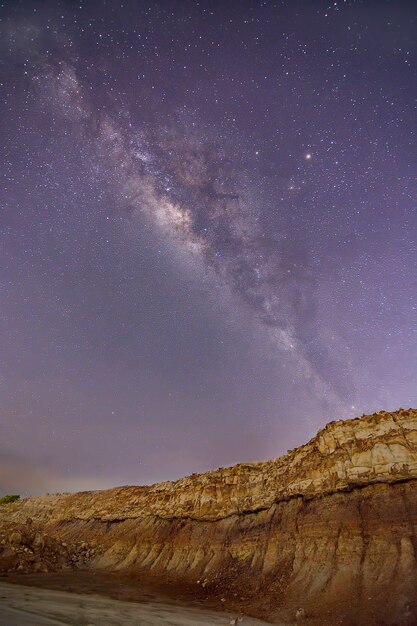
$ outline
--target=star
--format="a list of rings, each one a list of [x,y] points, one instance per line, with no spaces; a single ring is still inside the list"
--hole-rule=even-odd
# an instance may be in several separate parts
[[[153,482],[240,460],[279,456],[289,442],[305,443],[306,415],[319,426],[332,419],[412,404],[415,389],[411,331],[413,327],[412,150],[411,58],[410,9],[389,7],[378,20],[364,3],[344,3],[343,11],[324,6],[328,18],[312,2],[235,3],[240,15],[231,19],[232,5],[201,0],[185,15],[172,0],[155,9],[136,2],[40,3],[23,0],[3,4],[2,15],[6,38],[2,51],[0,122],[2,134],[0,248],[2,302],[0,380],[7,394],[0,404],[1,436],[12,458],[23,459],[21,487],[45,491],[45,478],[56,472],[53,488],[59,490],[61,468],[69,467],[82,486],[96,481]],[[25,460],[48,459],[34,486]],[[257,437],[260,414],[271,437]],[[389,41],[385,16],[390,13]],[[138,473],[137,454],[143,461]]]

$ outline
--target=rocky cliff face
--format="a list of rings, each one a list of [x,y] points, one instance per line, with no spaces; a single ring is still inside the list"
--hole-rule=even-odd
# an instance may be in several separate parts
[[[311,624],[346,624],[411,625],[417,622],[417,410],[382,412],[357,419],[330,423],[307,444],[274,461],[243,464],[148,487],[124,487],[103,491],[30,498],[0,509],[0,523],[24,523],[28,517],[52,537],[69,543],[81,539],[96,547],[89,567],[127,572],[146,580],[181,586],[198,597],[218,600],[231,609],[236,607],[273,620],[294,620],[298,608],[304,609],[297,618]]]

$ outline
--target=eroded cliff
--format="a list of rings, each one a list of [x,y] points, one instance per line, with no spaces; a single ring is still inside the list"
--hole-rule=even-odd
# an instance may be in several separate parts
[[[305,622],[313,624],[417,624],[417,411],[409,409],[391,413],[381,412],[358,419],[330,423],[307,444],[274,461],[242,464],[147,487],[123,487],[106,491],[56,495],[30,499],[0,509],[0,524],[23,523],[29,518],[52,537],[70,544],[81,539],[96,547],[89,564],[91,568],[128,572],[145,580],[180,586],[201,598],[217,599],[229,608],[237,607],[269,619],[293,620],[298,607],[305,611]]]

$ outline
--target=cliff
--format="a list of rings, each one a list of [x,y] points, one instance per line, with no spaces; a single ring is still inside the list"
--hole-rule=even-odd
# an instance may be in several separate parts
[[[310,624],[348,624],[409,625],[417,623],[417,411],[410,409],[392,413],[382,412],[352,420],[331,422],[308,443],[273,461],[242,464],[147,487],[122,487],[105,491],[64,494],[32,498],[0,508],[0,524],[24,524],[28,518],[52,538],[69,544],[82,540],[94,546],[88,566],[95,569],[123,571],[147,581],[179,586],[202,599],[223,601],[223,606],[241,609],[272,620],[294,620],[299,607],[298,620]]]

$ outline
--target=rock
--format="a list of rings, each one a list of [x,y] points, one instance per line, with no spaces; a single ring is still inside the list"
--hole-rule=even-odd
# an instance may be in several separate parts
[[[44,537],[39,533],[36,533],[32,543],[32,546],[36,548],[43,548],[45,543]]]
[[[305,616],[305,611],[303,608],[299,608],[296,612],[295,614],[296,622],[299,623],[300,623],[305,620],[306,614]]]
[[[38,573],[48,573],[49,570],[47,565],[46,564],[41,562],[37,562],[34,567],[34,571]]]
[[[390,413],[382,411],[359,419],[331,422],[310,441],[278,459],[259,463],[245,463],[150,486],[114,488],[110,490],[29,498],[14,504],[12,513],[0,509],[0,528],[9,536],[8,523],[23,524],[29,514],[46,539],[36,547],[36,555],[55,568],[83,562],[95,555],[89,569],[139,573],[144,583],[156,576],[168,584],[175,579],[177,585],[192,586],[195,580],[204,589],[207,598],[233,602],[244,592],[244,604],[252,613],[261,612],[274,618],[279,610],[300,620],[306,619],[301,612],[296,618],[296,605],[322,625],[336,604],[348,623],[362,623],[371,626],[398,622],[402,607],[409,606],[410,615],[417,615],[417,566],[414,551],[417,522],[417,410],[410,409]],[[53,541],[57,556],[53,560],[48,543]],[[73,550],[69,536],[80,542]],[[64,551],[61,543],[64,539],[69,545]],[[16,563],[17,556],[10,556],[10,562]]]
[[[15,552],[11,546],[6,546],[2,551],[0,557],[1,555],[1,559],[6,559],[14,555],[15,553]]]
[[[21,544],[22,540],[22,535],[20,532],[16,531],[15,531],[11,533],[9,537],[9,542],[13,544],[17,544],[17,545]]]

